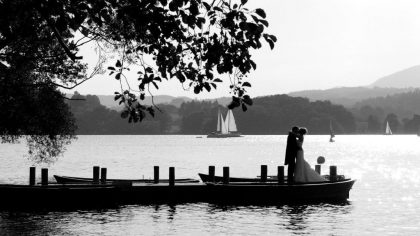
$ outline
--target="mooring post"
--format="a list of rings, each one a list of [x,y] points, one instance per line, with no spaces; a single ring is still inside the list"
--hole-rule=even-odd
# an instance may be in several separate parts
[[[100,167],[98,166],[93,166],[93,182],[95,183],[99,183],[100,173]]]
[[[42,168],[41,171],[41,185],[48,185],[48,169],[46,168]]]
[[[155,184],[159,183],[159,166],[154,166],[154,182]]]
[[[175,168],[173,167],[169,167],[169,186],[174,186],[175,184]]]
[[[261,165],[261,182],[266,182],[267,180],[267,165]]]
[[[321,165],[317,164],[316,166],[315,164],[315,171],[319,174],[321,174]]]
[[[229,178],[230,180],[229,171],[229,167],[223,167],[223,184],[229,184]]]
[[[280,184],[284,183],[284,166],[278,166],[278,168],[276,169],[278,169],[277,173],[278,183]]]
[[[36,168],[34,167],[30,167],[29,180],[29,185],[34,186],[35,184],[36,172]]]
[[[330,166],[330,181],[336,181],[337,179],[337,166]]]
[[[208,171],[209,177],[209,182],[213,182],[211,183],[215,182],[215,166],[209,166],[209,173]]]
[[[101,171],[100,175],[101,173],[100,179],[101,183],[106,183],[107,179],[107,168],[101,168],[100,171],[101,169],[100,173]]]

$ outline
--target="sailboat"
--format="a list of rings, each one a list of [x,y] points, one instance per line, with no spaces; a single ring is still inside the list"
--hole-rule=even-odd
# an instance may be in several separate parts
[[[392,132],[389,125],[388,120],[386,124],[385,135],[392,135]]]
[[[213,133],[208,134],[207,138],[217,138],[238,137],[242,137],[240,133],[237,130],[236,122],[235,121],[232,110],[228,110],[228,112],[225,119],[223,119],[223,117],[219,109],[218,114],[217,128],[216,132],[211,132]]]
[[[333,138],[335,137],[332,126],[332,121],[330,121],[330,138],[329,142],[335,142],[335,140]]]

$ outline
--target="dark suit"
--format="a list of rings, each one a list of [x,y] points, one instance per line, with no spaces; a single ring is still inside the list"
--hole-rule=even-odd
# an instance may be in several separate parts
[[[287,173],[288,178],[288,182],[293,182],[293,176],[298,148],[296,138],[296,134],[292,133],[294,132],[289,132],[287,139],[287,142],[285,160],[284,164],[287,165],[288,165],[288,175]]]

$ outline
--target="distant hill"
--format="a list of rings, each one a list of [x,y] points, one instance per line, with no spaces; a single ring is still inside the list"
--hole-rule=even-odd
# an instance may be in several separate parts
[[[368,109],[364,109],[363,113],[365,116],[369,115],[374,115],[378,116],[378,118],[382,118],[386,115],[390,113],[394,113],[400,118],[411,118],[415,114],[420,114],[420,89],[418,89],[413,91],[405,93],[396,94],[389,96],[380,97],[365,99],[355,104],[354,109],[363,109],[363,107],[371,107]],[[369,110],[371,110],[375,108],[377,114],[378,109],[381,111],[382,115],[376,114],[373,112],[369,114]]]
[[[398,88],[362,87],[342,87],[338,88],[335,88],[323,90],[308,90],[292,92],[287,95],[294,97],[306,97],[312,101],[321,100],[328,100],[336,104],[340,104],[345,106],[350,107],[354,105],[358,102],[365,99],[378,97],[382,97],[395,94],[407,92],[414,90],[413,88]]]
[[[420,65],[418,65],[389,75],[379,79],[370,85],[357,87],[342,87],[323,90],[307,90],[288,93],[289,96],[298,97],[306,97],[312,101],[319,100],[328,100],[334,103],[343,105],[347,107],[351,107],[360,101],[371,98],[390,96],[396,94],[409,92],[415,90],[416,88],[420,88]]]
[[[186,97],[175,97],[167,95],[158,95],[154,96],[153,100],[156,105],[159,104],[166,104],[173,105],[177,107],[179,107],[182,103],[187,101],[191,101],[193,99]],[[120,110],[122,109],[114,99],[114,95],[97,95],[99,99],[101,104],[109,108],[116,110]],[[144,104],[148,105],[152,105],[152,100],[150,96],[146,96],[145,101],[144,99]]]
[[[153,99],[154,103],[157,105],[159,104],[172,105],[178,108],[180,107],[182,103],[189,102],[195,99],[193,99],[185,96],[177,97],[166,95],[156,95]],[[114,99],[114,95],[94,95],[99,98],[100,104],[110,109],[116,110],[118,111],[122,110],[122,106],[119,105]],[[219,97],[221,98],[211,99],[204,99],[204,101],[217,101],[220,105],[225,106],[226,106],[231,102],[232,98],[230,97]],[[152,105],[152,100],[150,96],[146,96],[145,100],[143,102],[147,105]],[[72,94],[68,94],[66,95],[69,99],[70,98],[74,95]]]
[[[370,85],[370,87],[381,87],[386,88],[384,87],[401,88],[420,88],[420,65],[417,65],[401,71],[392,74],[379,79]]]

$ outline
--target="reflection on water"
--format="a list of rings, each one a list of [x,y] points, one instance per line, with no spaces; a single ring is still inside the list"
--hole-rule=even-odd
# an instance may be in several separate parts
[[[166,235],[193,234],[203,232],[235,235],[258,234],[268,234],[282,232],[287,232],[291,234],[308,234],[328,232],[332,229],[340,230],[340,225],[344,222],[340,219],[347,214],[351,214],[352,208],[351,204],[341,204],[337,205],[329,204],[297,205],[263,206],[240,206],[199,203],[197,204],[162,205],[152,205],[146,206],[136,205],[126,206],[115,209],[106,209],[60,212],[0,212],[0,229],[2,234],[17,235],[27,234],[36,235],[93,235],[97,234],[106,235],[118,235],[124,232],[130,234],[152,234],[165,232]]]
[[[129,205],[111,209],[88,209],[68,211],[20,212],[0,211],[0,235],[178,235],[325,235],[356,235],[371,234],[416,235],[420,230],[420,200],[420,176],[417,172],[420,168],[420,138],[413,135],[373,136],[337,136],[334,143],[328,142],[329,137],[310,135],[305,139],[305,158],[313,165],[319,155],[325,156],[327,160],[322,169],[323,174],[328,171],[328,165],[338,165],[338,173],[358,179],[350,193],[349,202],[342,204],[322,204],[263,206],[255,205],[222,205],[203,203],[198,203],[171,205]],[[161,176],[167,176],[166,170],[170,166],[175,166],[177,178],[197,178],[197,172],[207,172],[209,165],[216,165],[216,174],[221,175],[222,166],[231,166],[231,176],[255,177],[260,171],[260,165],[265,164],[269,166],[269,175],[277,172],[277,166],[283,163],[286,136],[249,136],[239,139],[226,140],[214,139],[197,139],[193,136],[109,136],[83,136],[68,148],[68,152],[56,164],[49,166],[51,174],[72,175],[90,177],[93,164],[108,168],[109,178],[148,178],[153,175],[153,165],[161,166]],[[0,149],[0,182],[11,183],[27,183],[29,162],[20,156],[26,153],[23,145],[2,145]]]

